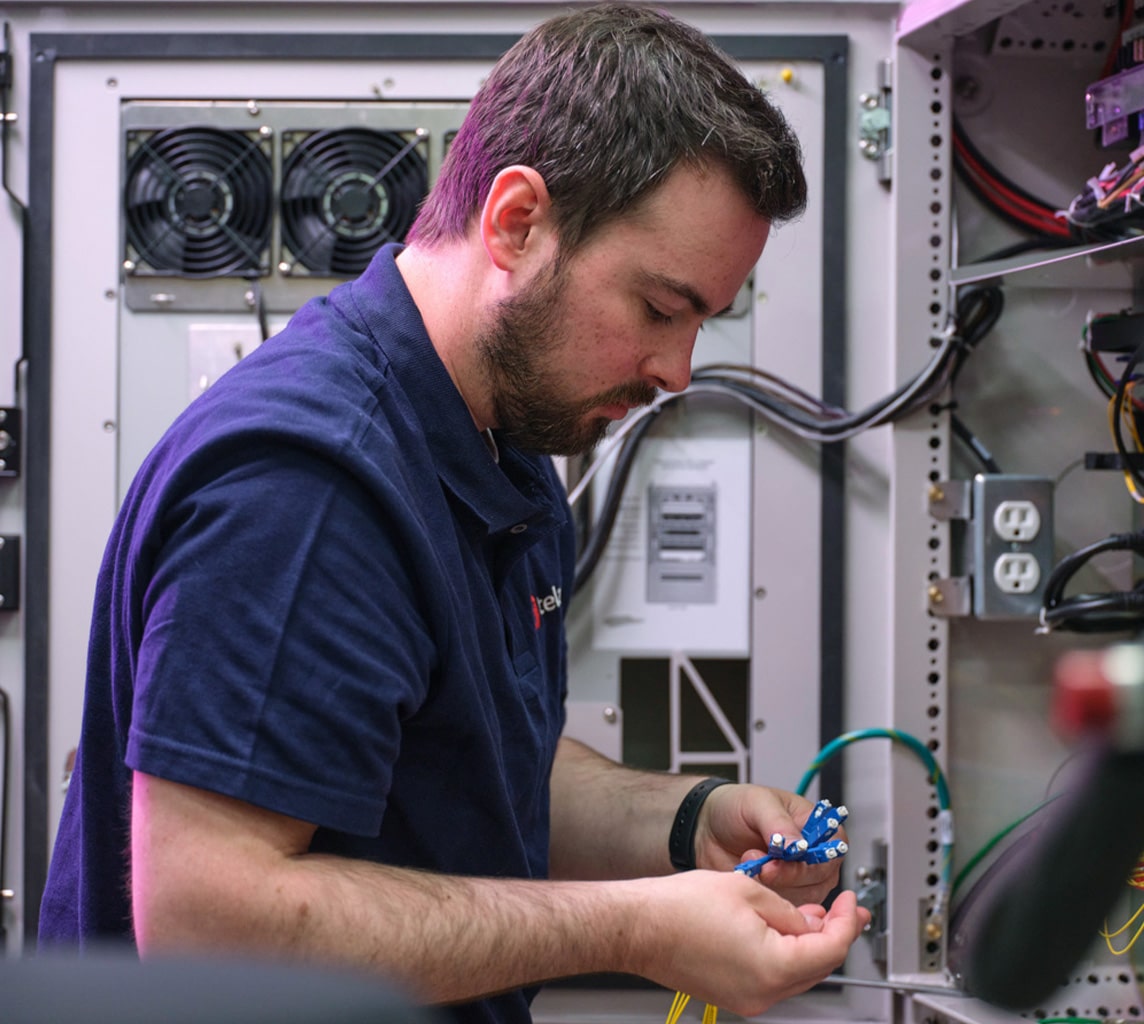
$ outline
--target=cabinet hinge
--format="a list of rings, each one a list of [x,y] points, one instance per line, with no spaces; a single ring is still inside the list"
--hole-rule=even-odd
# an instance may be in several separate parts
[[[892,131],[892,61],[887,57],[877,62],[877,91],[860,94],[859,100],[860,105],[859,128],[859,149],[866,158],[876,163],[878,181],[887,185],[891,181]]]

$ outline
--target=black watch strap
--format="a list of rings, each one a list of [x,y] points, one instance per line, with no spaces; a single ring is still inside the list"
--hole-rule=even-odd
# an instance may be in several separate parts
[[[698,782],[687,794],[682,801],[675,816],[669,838],[669,854],[671,863],[678,871],[691,870],[696,867],[694,843],[700,809],[710,793],[719,786],[730,784],[730,780],[718,778],[707,778]]]

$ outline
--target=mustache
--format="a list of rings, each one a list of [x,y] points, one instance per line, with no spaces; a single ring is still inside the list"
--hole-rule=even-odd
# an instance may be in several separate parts
[[[658,393],[657,389],[650,385],[642,382],[631,382],[598,394],[581,404],[584,411],[610,405],[646,406],[654,401]]]

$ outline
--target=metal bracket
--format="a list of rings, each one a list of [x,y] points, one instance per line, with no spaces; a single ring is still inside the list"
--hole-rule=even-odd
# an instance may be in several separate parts
[[[15,407],[0,407],[0,478],[6,477],[11,478],[20,476],[22,464],[21,456],[22,432],[22,411]]]
[[[20,606],[20,584],[21,540],[20,535],[0,535],[0,612],[9,612],[18,610]]]
[[[944,617],[963,617],[972,613],[972,581],[967,575],[930,580],[927,586],[927,608],[933,615]],[[931,517],[943,522],[954,520],[968,520],[971,516],[971,485],[969,481],[951,480],[941,480],[931,484],[927,493],[928,510]]]
[[[864,933],[872,947],[872,959],[884,968],[887,960],[887,897],[886,874],[888,859],[888,846],[883,840],[876,840],[873,845],[873,864],[861,866],[856,870],[856,877],[859,884],[856,891],[857,903],[871,912],[871,923]]]
[[[892,181],[891,163],[892,149],[892,61],[886,57],[877,62],[877,92],[860,94],[859,139],[859,149],[866,158],[877,162],[877,176],[879,183],[888,184]]]
[[[933,580],[928,586],[927,591],[928,610],[937,616],[945,618],[969,616],[972,608],[972,580],[964,575]]]

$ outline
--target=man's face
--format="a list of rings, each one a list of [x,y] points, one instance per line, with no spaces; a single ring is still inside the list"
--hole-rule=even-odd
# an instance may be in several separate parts
[[[722,171],[679,167],[672,172],[657,192],[633,215],[605,226],[568,259],[548,264],[510,298],[498,304],[481,340],[480,351],[490,387],[496,424],[510,442],[533,452],[570,455],[588,452],[600,441],[610,422],[622,418],[631,408],[649,404],[659,390],[681,391],[689,384],[691,355],[697,333],[704,320],[729,306],[761,253],[770,228]]]

